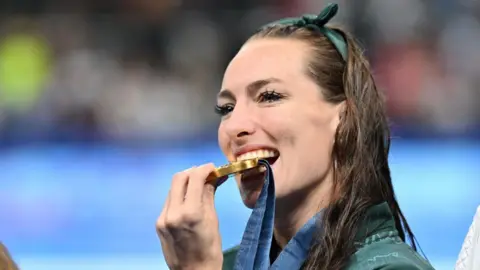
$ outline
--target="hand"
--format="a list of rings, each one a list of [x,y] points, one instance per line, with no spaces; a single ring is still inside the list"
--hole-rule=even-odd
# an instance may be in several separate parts
[[[157,221],[156,225],[157,233],[160,239],[164,256],[170,269],[206,269],[213,270],[222,268],[223,258],[218,220],[214,205],[215,182],[206,183],[207,176],[215,169],[214,165],[210,163],[199,167],[194,167],[185,171],[178,173],[173,177],[170,191],[163,209]]]

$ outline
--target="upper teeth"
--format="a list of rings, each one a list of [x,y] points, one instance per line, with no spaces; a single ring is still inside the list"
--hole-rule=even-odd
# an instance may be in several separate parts
[[[277,155],[276,151],[270,150],[256,150],[238,156],[237,159],[237,161],[246,160],[256,158],[269,158],[277,156]]]

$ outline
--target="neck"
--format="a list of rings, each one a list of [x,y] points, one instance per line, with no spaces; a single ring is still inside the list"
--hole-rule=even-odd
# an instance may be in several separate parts
[[[276,206],[274,226],[274,238],[276,242],[282,249],[290,240],[303,226],[311,218],[322,209],[328,205],[330,198],[333,184],[332,177],[328,177],[314,188],[308,188],[309,192],[300,192],[294,195],[276,200]]]

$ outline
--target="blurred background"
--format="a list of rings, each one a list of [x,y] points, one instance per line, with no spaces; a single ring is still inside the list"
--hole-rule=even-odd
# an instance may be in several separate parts
[[[327,1],[313,0],[71,0],[1,0],[0,5],[0,240],[6,244],[22,269],[166,269],[154,228],[155,221],[161,210],[172,174],[191,166],[212,161],[219,165],[225,162],[217,146],[216,135],[219,118],[214,114],[215,96],[220,87],[223,70],[246,38],[260,25],[282,17],[319,12]],[[338,0],[340,11],[336,21],[354,33],[364,45],[374,67],[378,84],[386,92],[394,137],[391,158],[391,167],[398,197],[424,252],[437,269],[452,269],[480,199],[480,99],[480,1],[470,0],[401,0]],[[229,180],[216,194],[224,249],[239,243],[249,212],[243,206],[234,182]]]

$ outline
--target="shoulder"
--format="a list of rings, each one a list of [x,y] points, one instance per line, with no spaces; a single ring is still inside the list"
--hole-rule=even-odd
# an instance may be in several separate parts
[[[227,270],[234,269],[234,267],[235,259],[239,249],[239,246],[234,246],[236,247],[233,247],[224,251],[223,254],[223,264],[222,268],[223,270]]]
[[[386,232],[382,233],[376,234],[366,239],[357,252],[353,255],[347,268],[349,270],[356,270],[360,269],[368,270],[372,269],[385,270],[430,270],[434,269],[428,262],[409,246],[405,243],[393,232]]]

